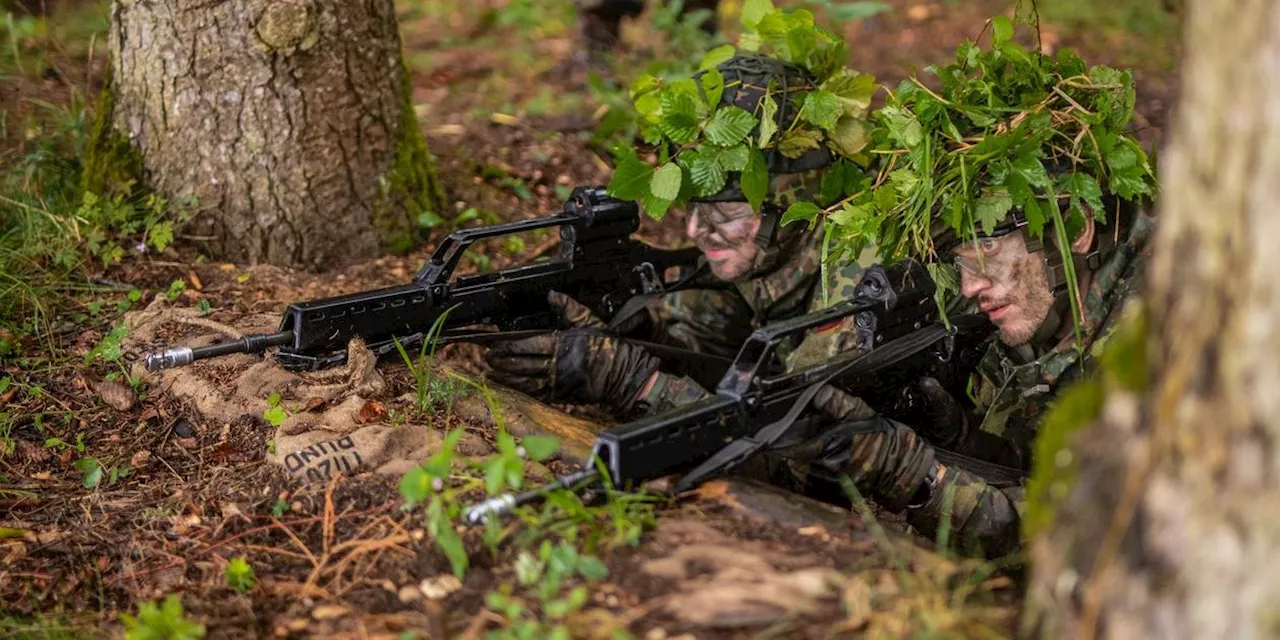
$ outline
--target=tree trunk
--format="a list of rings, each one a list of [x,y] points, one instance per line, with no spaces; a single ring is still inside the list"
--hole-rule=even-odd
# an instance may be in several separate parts
[[[1056,526],[1035,543],[1029,601],[1033,632],[1050,637],[1164,638],[1253,638],[1280,635],[1280,466],[1280,334],[1274,327],[1280,316],[1280,253],[1273,244],[1280,233],[1280,110],[1280,5],[1272,0],[1188,1],[1182,97],[1169,147],[1163,157],[1159,226],[1149,270],[1147,348],[1151,373],[1144,394],[1110,393],[1098,423],[1084,433],[1079,479],[1056,519]]]
[[[115,0],[111,11],[109,80],[101,107],[107,109],[87,158],[86,188],[100,190],[132,156],[140,160],[145,185],[166,197],[197,196],[196,230],[216,238],[210,251],[223,258],[314,269],[332,268],[386,249],[405,250],[417,239],[417,216],[424,211],[440,211],[442,197],[426,146],[413,111],[392,0]]]

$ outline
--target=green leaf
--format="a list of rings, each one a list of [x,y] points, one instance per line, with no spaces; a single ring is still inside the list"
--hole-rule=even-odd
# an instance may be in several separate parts
[[[804,129],[794,129],[784,133],[778,144],[778,150],[785,156],[793,159],[798,158],[810,150],[820,148],[819,133],[815,131]]]
[[[843,106],[839,98],[833,93],[823,90],[810,92],[806,98],[800,115],[805,120],[824,130],[829,131],[835,128],[837,120],[843,114]]]
[[[915,116],[897,107],[885,107],[880,110],[881,117],[885,119],[890,133],[900,144],[908,148],[915,148],[923,139],[923,131],[920,123]]]
[[[100,462],[95,458],[80,458],[74,464],[74,468],[82,473],[82,482],[84,487],[88,489],[94,489],[100,484],[103,474],[103,468]]]
[[[689,158],[686,165],[689,169],[690,177],[699,196],[708,196],[719,192],[724,186],[727,180],[727,173],[720,161],[719,155],[714,156],[704,153],[698,153]]]
[[[738,107],[729,105],[717,109],[706,126],[705,133],[709,141],[714,144],[725,147],[735,145],[742,141],[757,123],[757,119],[748,112]]]
[[[628,149],[620,159],[619,163],[606,189],[609,196],[622,200],[635,200],[641,198],[649,189],[649,185],[654,173],[653,167],[639,160],[634,153]]]
[[[455,530],[446,522],[435,534],[435,541],[450,563],[454,575],[461,580],[464,576],[469,564],[469,558],[465,550],[462,540]]]
[[[532,435],[523,438],[521,442],[525,450],[528,459],[535,461],[541,461],[549,458],[556,453],[559,447],[558,441],[555,437]]]
[[[642,118],[643,122],[651,124],[656,124],[660,118],[661,112],[661,99],[659,94],[655,92],[651,92],[638,97],[634,102],[636,112]],[[656,140],[650,140],[650,136],[646,134],[645,138],[652,143],[656,143]],[[655,127],[653,131],[661,132]]]
[[[748,158],[748,162],[741,175],[740,182],[744,195],[755,211],[759,211],[768,191],[769,183],[769,176],[766,161],[762,153],[757,149],[752,149]]]
[[[418,504],[425,502],[433,490],[433,477],[423,467],[419,466],[410,470],[402,477],[399,487],[399,492],[406,502],[405,507],[411,508]]]
[[[705,70],[715,68],[720,64],[730,59],[737,53],[734,45],[726,44],[711,49],[703,58],[699,65],[699,70]]]
[[[663,217],[673,201],[668,199],[659,198],[650,191],[645,193],[641,201],[643,209],[653,218],[660,221]]]
[[[781,219],[781,225],[785,226],[797,220],[812,223],[820,213],[824,210],[811,202],[796,202],[789,206]]]
[[[505,462],[504,458],[499,457],[486,462],[484,469],[485,481],[485,489],[487,495],[495,495],[501,491],[505,478]]]
[[[158,252],[163,252],[173,242],[174,236],[171,222],[167,221],[161,221],[152,226],[148,231],[148,240],[150,245]]]
[[[891,10],[891,6],[882,2],[858,1],[832,5],[827,8],[827,14],[833,20],[839,22],[851,22],[861,20]]]
[[[742,8],[741,19],[743,26],[750,30],[754,30],[758,28],[762,19],[776,10],[771,0],[746,0]]]
[[[263,419],[267,421],[272,427],[278,427],[287,419],[288,415],[287,411],[281,406],[277,404],[264,411],[262,415]]]
[[[975,202],[975,221],[983,226],[983,232],[987,234],[993,233],[1000,222],[1012,208],[1012,199],[1007,195],[991,195],[978,198]]]
[[[705,94],[706,103],[714,110],[720,102],[724,88],[724,79],[719,70],[713,68],[703,73],[700,79],[700,83]]]
[[[859,118],[864,117],[871,103],[876,87],[874,77],[868,74],[858,73],[844,68],[836,75],[823,82],[821,88],[837,96],[842,108],[844,115]]]
[[[1010,40],[1013,34],[1013,24],[1006,16],[995,16],[992,20],[992,42],[994,47],[998,47]]]
[[[1093,176],[1082,172],[1073,172],[1060,179],[1058,190],[1067,192],[1074,197],[1084,201],[1092,211],[1094,216],[1100,220],[1104,219],[1106,212],[1102,199],[1102,190]]]
[[[776,117],[778,107],[777,103],[771,95],[767,95],[760,101],[762,112],[758,144],[759,148],[765,148],[769,146],[772,139],[778,128]]]
[[[609,575],[609,571],[606,565],[595,556],[583,556],[579,557],[577,568],[578,573],[586,580],[595,581],[604,579]]]
[[[661,108],[662,114],[658,123],[658,127],[666,137],[678,144],[685,144],[695,139],[698,134],[697,104],[692,96],[674,91],[666,91],[661,94]]]
[[[835,127],[828,135],[829,142],[836,152],[846,157],[852,157],[865,149],[870,140],[870,136],[866,122],[860,118],[846,115],[840,118]]]
[[[629,89],[630,96],[633,101],[640,96],[653,91],[660,87],[660,82],[658,78],[650,74],[645,73],[637,76],[632,82]]]
[[[717,159],[722,167],[727,171],[742,171],[747,165],[749,154],[749,150],[747,146],[743,144],[739,144],[731,147],[718,149]]]
[[[673,162],[668,162],[655,171],[650,182],[650,192],[656,197],[664,200],[673,201],[678,198],[683,177],[683,172],[679,165]]]

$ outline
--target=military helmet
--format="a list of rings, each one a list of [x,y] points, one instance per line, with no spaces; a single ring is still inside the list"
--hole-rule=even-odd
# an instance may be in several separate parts
[[[750,113],[764,114],[762,103],[766,96],[772,96],[777,106],[772,121],[782,131],[795,120],[800,110],[795,96],[817,89],[818,83],[814,76],[800,66],[767,56],[744,54],[735,56],[715,67],[724,77],[724,90],[718,104],[736,106]],[[776,146],[763,150],[769,175],[808,173],[828,167],[835,161],[835,154],[823,143],[817,149],[810,149],[797,158],[790,158],[780,152]],[[715,194],[691,198],[692,202],[742,202],[747,200],[741,188],[739,172],[731,172],[724,188]],[[752,137],[759,136],[761,127],[759,122],[751,132]],[[694,75],[695,82],[701,79],[704,71]]]

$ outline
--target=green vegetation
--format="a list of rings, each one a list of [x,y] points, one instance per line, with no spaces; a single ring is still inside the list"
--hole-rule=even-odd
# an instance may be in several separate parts
[[[226,580],[227,586],[241,593],[253,588],[256,583],[254,570],[250,564],[242,557],[232,557],[224,571],[224,576]]]
[[[127,614],[121,614],[120,618],[126,629],[125,640],[197,640],[204,637],[206,633],[205,626],[189,620],[184,614],[182,603],[177,595],[169,594],[161,605],[151,602],[144,602],[139,607],[137,617]]]
[[[724,45],[706,53],[697,76],[672,81],[641,73],[631,84],[630,92],[645,142],[656,146],[656,162],[645,161],[628,145],[614,147],[618,165],[609,185],[609,194],[620,199],[640,200],[647,213],[659,219],[672,206],[680,206],[692,197],[712,195],[722,190],[731,172],[739,172],[742,192],[757,210],[767,194],[769,182],[765,153],[779,153],[794,160],[823,144],[847,159],[856,157],[868,141],[864,120],[875,89],[874,79],[844,66],[847,54],[843,41],[815,24],[813,14],[806,10],[780,11],[768,0],[751,0],[743,6],[742,19],[745,29],[736,46]],[[740,53],[769,55],[802,68],[812,76],[813,84],[788,87],[771,82],[751,112],[736,105],[719,104],[727,83],[717,66]],[[780,102],[786,99],[798,106],[790,122],[776,122]]]

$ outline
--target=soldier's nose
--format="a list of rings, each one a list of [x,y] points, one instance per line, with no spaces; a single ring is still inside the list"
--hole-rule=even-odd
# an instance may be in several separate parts
[[[967,269],[959,269],[961,278],[960,287],[960,291],[963,296],[967,298],[973,298],[990,288],[992,283],[988,279],[974,273]]]
[[[691,239],[696,238],[704,232],[698,216],[697,212],[691,212],[686,225],[686,235]]]

